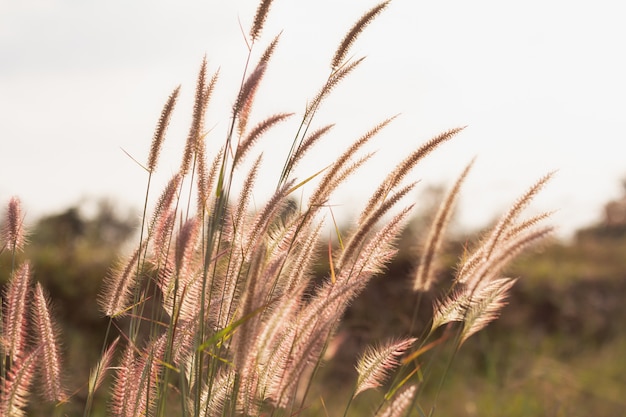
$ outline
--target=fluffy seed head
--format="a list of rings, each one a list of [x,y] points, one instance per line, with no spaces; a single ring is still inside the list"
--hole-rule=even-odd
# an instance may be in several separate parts
[[[12,251],[19,251],[23,250],[25,243],[25,235],[23,223],[23,217],[20,200],[16,197],[12,197],[9,202],[6,214],[5,225],[2,232],[3,239],[8,249]]]

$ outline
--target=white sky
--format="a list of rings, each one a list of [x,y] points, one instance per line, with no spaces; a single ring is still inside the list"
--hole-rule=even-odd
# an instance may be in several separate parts
[[[459,218],[464,226],[483,226],[507,208],[524,189],[548,171],[559,170],[556,178],[536,201],[535,210],[559,210],[554,218],[563,236],[598,219],[604,202],[621,195],[620,179],[626,175],[624,147],[626,104],[626,29],[621,1],[530,0],[523,2],[442,0],[437,1],[393,0],[388,9],[369,27],[351,51],[368,57],[361,67],[334,92],[314,124],[338,123],[334,133],[315,149],[314,159],[302,166],[301,179],[327,164],[351,142],[382,119],[401,112],[401,116],[372,143],[377,157],[336,199],[345,219],[358,210],[351,203],[361,201],[392,164],[435,134],[456,126],[469,125],[454,141],[444,145],[414,172],[422,190],[429,184],[449,184],[473,156],[479,157],[462,194]],[[4,205],[12,194],[20,196],[30,218],[67,207],[84,197],[112,196],[127,206],[141,206],[147,176],[120,148],[145,162],[156,121],[166,98],[178,83],[183,88],[159,165],[163,183],[178,167],[190,117],[196,73],[205,53],[211,73],[219,67],[221,76],[214,102],[210,105],[207,122],[212,129],[208,150],[216,150],[223,139],[247,52],[239,24],[248,32],[257,2],[252,0],[222,1],[131,1],[84,2],[65,0],[34,1],[0,2],[0,204]],[[321,86],[329,72],[328,63],[343,34],[376,1],[330,0],[302,1],[275,0],[257,54],[282,29],[284,34],[269,69],[253,118],[257,121],[277,111],[300,112]],[[280,164],[290,145],[296,119],[260,144],[269,169]],[[274,178],[266,181],[268,191],[276,185]]]

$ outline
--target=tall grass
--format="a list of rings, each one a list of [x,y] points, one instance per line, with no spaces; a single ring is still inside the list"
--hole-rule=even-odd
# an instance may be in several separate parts
[[[395,255],[395,243],[414,207],[405,201],[416,183],[406,180],[420,161],[463,130],[454,128],[430,139],[389,170],[388,176],[376,187],[350,233],[337,233],[339,245],[328,243],[328,252],[318,250],[334,192],[349,178],[366,168],[371,154],[363,153],[363,146],[393,121],[392,117],[370,127],[328,166],[304,179],[293,178],[294,167],[310,154],[316,142],[331,133],[331,125],[317,125],[315,115],[333,89],[361,65],[363,58],[350,58],[350,49],[364,29],[390,4],[387,0],[368,11],[348,31],[329,64],[330,75],[299,116],[292,113],[272,114],[252,125],[252,108],[279,39],[274,37],[255,64],[252,60],[273,2],[261,1],[248,36],[250,56],[231,110],[231,123],[221,149],[214,155],[206,154],[206,142],[212,138],[203,121],[220,74],[209,75],[207,60],[202,61],[197,80],[193,116],[180,166],[149,211],[152,175],[156,170],[168,123],[177,103],[179,87],[170,95],[161,113],[146,163],[147,182],[143,218],[136,248],[106,275],[97,305],[109,319],[109,331],[120,334],[110,345],[106,344],[86,386],[83,416],[93,415],[93,400],[98,389],[109,389],[108,416],[290,416],[304,414],[312,402],[321,401],[309,396],[328,347],[348,306]],[[477,246],[474,252],[461,259],[455,281],[436,303],[420,338],[413,337],[418,327],[407,328],[407,336],[378,342],[354,360],[358,377],[342,412],[349,415],[355,398],[365,391],[385,387],[373,416],[401,416],[419,408],[419,396],[427,370],[422,363],[424,353],[441,343],[454,343],[455,350],[497,316],[515,279],[501,277],[504,267],[524,249],[550,235],[551,226],[539,226],[545,215],[520,220],[521,213],[551,176],[546,176],[530,187]],[[11,278],[3,293],[1,415],[25,416],[30,402],[46,400],[57,404],[56,411],[62,416],[65,403],[79,400],[64,384],[63,365],[62,336],[54,322],[48,298],[40,283],[33,283],[29,263],[12,266]],[[252,154],[256,146],[282,122],[293,117],[301,117],[273,195],[254,211],[251,202],[264,156]],[[438,254],[456,196],[471,167],[467,166],[445,200],[429,234],[413,286],[418,303],[420,292],[432,288]],[[14,255],[24,247],[24,231],[18,199],[10,200],[2,245]],[[315,268],[323,261],[329,265],[325,280],[313,280]],[[299,192],[308,186],[309,201],[298,200]],[[246,172],[242,163],[247,157],[253,160]]]

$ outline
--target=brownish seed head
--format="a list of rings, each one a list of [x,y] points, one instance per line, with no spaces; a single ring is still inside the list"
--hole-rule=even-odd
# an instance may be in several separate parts
[[[250,31],[250,36],[253,42],[259,38],[268,15],[272,0],[262,0],[259,4],[257,9],[252,27]]]
[[[345,36],[336,51],[331,64],[332,69],[335,70],[341,66],[350,48],[354,43],[362,31],[386,8],[390,2],[389,0],[379,4],[371,9],[358,20]]]
[[[157,127],[154,134],[148,159],[148,171],[152,173],[156,167],[160,151],[165,135],[166,130],[168,125],[180,91],[180,86],[178,86],[171,94],[163,108]]]
[[[23,217],[20,200],[16,197],[12,197],[9,202],[6,215],[6,223],[3,232],[3,238],[8,249],[12,251],[18,251],[23,250],[25,243],[25,234],[23,222]]]

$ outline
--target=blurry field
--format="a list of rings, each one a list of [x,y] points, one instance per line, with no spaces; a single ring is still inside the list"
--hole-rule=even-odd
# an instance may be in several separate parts
[[[434,416],[626,416],[626,242],[626,228],[599,226],[582,231],[572,243],[554,242],[518,260],[507,275],[520,278],[500,319],[469,340],[456,355],[440,390]],[[77,208],[42,219],[33,226],[27,255],[34,263],[35,277],[49,287],[65,336],[66,370],[71,373],[69,384],[77,390],[75,402],[81,404],[80,392],[88,378],[89,367],[97,360],[106,323],[97,310],[95,300],[101,280],[117,253],[125,248],[123,243],[133,232],[133,215],[122,216],[110,205],[102,204],[95,216],[85,218]],[[366,344],[386,336],[403,334],[409,326],[415,299],[406,288],[414,265],[406,254],[418,229],[401,240],[399,259],[352,305],[332,347],[332,356],[321,370],[319,384],[311,389],[308,405],[301,415],[341,415],[355,377],[354,358]],[[424,370],[429,376],[419,404],[428,416],[451,351],[435,349],[424,357]],[[370,411],[377,406],[380,396],[375,392],[358,397],[351,415],[358,415],[359,408]],[[448,246],[449,276],[468,239],[464,238]],[[0,261],[3,279],[10,264],[5,256]],[[80,415],[82,409],[77,405],[75,412],[70,406],[64,410],[70,415]],[[424,315],[430,310],[430,301],[422,300]]]

